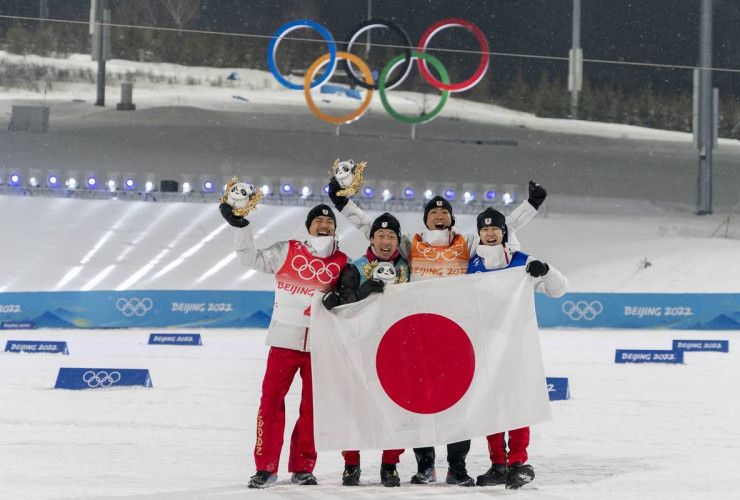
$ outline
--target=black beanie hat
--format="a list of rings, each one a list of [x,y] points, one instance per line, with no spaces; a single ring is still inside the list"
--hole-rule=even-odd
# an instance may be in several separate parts
[[[305,225],[308,230],[311,224],[316,217],[322,216],[326,216],[331,218],[336,226],[336,217],[334,213],[330,207],[324,204],[320,204],[311,209],[308,214]]]
[[[501,229],[503,233],[503,241],[505,244],[508,240],[508,233],[504,214],[494,209],[489,207],[479,214],[477,218],[477,224],[478,232],[485,227],[496,227]]]
[[[370,237],[373,237],[375,232],[380,229],[389,229],[395,232],[400,243],[401,238],[400,231],[400,223],[397,218],[387,212],[381,215],[374,220],[371,227],[370,232]]]
[[[452,207],[448,200],[440,196],[434,196],[426,205],[424,210],[423,221],[426,227],[427,219],[428,215],[431,210],[435,208],[441,208],[446,209],[450,213],[451,219],[451,225],[454,226],[455,224],[455,220]]]

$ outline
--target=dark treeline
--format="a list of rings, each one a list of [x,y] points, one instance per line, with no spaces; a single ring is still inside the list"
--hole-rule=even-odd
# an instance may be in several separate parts
[[[572,0],[372,0],[372,17],[398,22],[415,45],[427,28],[439,20],[454,16],[471,20],[484,31],[492,52],[505,55],[494,56],[484,81],[466,93],[468,98],[500,104],[545,116],[566,117],[570,111],[566,61],[523,56],[566,57],[571,44]],[[322,23],[341,43],[355,26],[367,18],[368,0],[109,0],[114,24],[271,36],[281,24],[294,19],[310,19]],[[698,64],[700,0],[659,0],[624,2],[609,0],[586,0],[582,2],[581,45],[586,59],[691,66]],[[691,130],[691,70],[588,62],[584,64],[584,83],[579,118],[634,124],[677,130]],[[136,60],[198,65],[266,69],[267,38],[198,34],[138,28],[112,28],[112,57]],[[87,24],[14,22],[0,18],[0,40],[7,51],[62,55],[90,50]],[[740,1],[714,0],[713,67],[740,69]],[[458,30],[445,30],[435,37],[429,49],[442,61],[454,80],[473,72],[478,62],[478,55],[434,52],[436,46],[471,51],[479,49],[473,36]],[[722,136],[729,136],[740,117],[740,74],[718,71],[713,74],[713,84],[721,90]],[[304,69],[325,50],[325,44],[285,41],[281,47],[279,67]],[[90,0],[46,0],[50,19],[88,21]],[[0,14],[37,17],[40,3],[29,0],[0,0]],[[353,49],[376,70],[399,50],[374,46],[368,54],[360,47]],[[372,30],[373,44],[400,45],[402,40],[388,31]],[[298,36],[321,39],[308,30],[301,30]],[[418,77],[410,87],[426,88]]]

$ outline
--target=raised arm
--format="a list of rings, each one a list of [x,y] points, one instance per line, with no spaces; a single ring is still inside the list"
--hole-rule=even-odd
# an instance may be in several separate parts
[[[285,241],[281,242],[277,242],[263,250],[257,249],[254,244],[254,239],[251,227],[248,220],[244,218],[234,216],[228,204],[222,203],[219,208],[221,213],[224,218],[234,229],[234,240],[235,250],[239,263],[245,267],[263,272],[271,273],[275,274],[283,265],[287,257],[289,246],[289,242]]]

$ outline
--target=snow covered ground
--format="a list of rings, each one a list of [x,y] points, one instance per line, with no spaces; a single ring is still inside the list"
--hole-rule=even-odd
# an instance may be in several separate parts
[[[499,487],[462,489],[442,484],[416,487],[406,483],[416,467],[410,451],[401,456],[402,488],[389,490],[379,486],[377,451],[363,452],[363,488],[341,488],[342,459],[337,453],[320,453],[317,466],[318,488],[290,486],[286,453],[282,456],[279,485],[266,491],[248,490],[256,415],[267,350],[263,330],[205,330],[201,347],[148,346],[146,330],[40,330],[36,331],[0,331],[0,345],[11,339],[64,340],[69,342],[70,356],[0,353],[0,498],[339,498],[489,496],[556,499],[627,498],[735,498],[740,471],[740,357],[736,348],[740,333],[640,330],[545,330],[540,333],[547,376],[570,378],[572,400],[553,403],[554,421],[533,428],[530,461],[538,472],[534,483],[515,493]],[[0,292],[71,290],[151,289],[272,290],[273,278],[240,269],[233,258],[231,233],[213,206],[194,203],[146,203],[0,196],[0,262],[4,263]],[[710,237],[725,219],[722,215],[700,217],[643,203],[565,198],[551,191],[548,209],[518,234],[525,250],[555,265],[570,278],[572,292],[740,292],[740,244],[736,219],[730,219],[729,239]],[[160,65],[145,69],[185,77],[193,72],[203,77],[203,85],[182,86],[171,94],[137,83],[137,107],[180,105],[217,109],[239,91],[249,89],[251,102],[305,105],[301,93],[282,92],[269,74],[240,71],[241,82],[213,88],[205,77],[217,78],[231,70],[189,69]],[[690,141],[689,135],[612,125],[536,119],[529,115],[478,105],[474,119],[566,133]],[[52,390],[59,367],[86,366],[150,369],[154,388],[85,391]],[[687,353],[685,365],[616,365],[615,348],[669,349],[673,339],[728,339],[730,353]],[[290,237],[305,218],[305,207],[262,206],[253,216],[259,247]],[[366,245],[359,233],[340,220],[339,234],[346,253],[358,256]],[[483,474],[489,465],[483,438],[474,440],[468,463],[471,475]],[[46,98],[67,99],[95,93],[92,84],[55,85]],[[0,114],[8,113],[13,102],[44,99],[42,93],[0,92]],[[286,443],[297,413],[298,383],[288,395]],[[413,230],[421,225],[421,213],[399,213],[404,229]],[[452,116],[471,115],[463,100],[455,100],[444,110]],[[94,68],[87,57],[76,58],[41,62]],[[107,70],[125,73],[130,63],[111,60]],[[462,230],[474,228],[474,215],[459,215]],[[437,469],[444,476],[444,449],[438,448]],[[728,141],[722,146],[737,147],[737,141]]]
[[[736,422],[740,409],[740,332],[547,330],[540,332],[547,376],[570,378],[571,400],[552,402],[554,421],[533,427],[529,459],[538,474],[534,482],[515,493],[500,487],[463,489],[449,485],[419,486],[407,484],[416,466],[411,451],[402,454],[399,472],[403,480],[401,489],[384,489],[379,482],[379,451],[363,452],[362,488],[341,487],[342,458],[335,452],[320,453],[316,470],[319,487],[298,487],[289,483],[286,452],[282,453],[278,485],[262,493],[245,488],[254,467],[252,457],[258,401],[267,350],[263,330],[202,330],[203,346],[146,346],[149,331],[62,331],[2,332],[2,339],[67,340],[71,355],[0,353],[0,498],[15,499],[56,498],[367,498],[474,497],[507,496],[525,499],[634,499],[736,499],[740,462],[740,431]],[[86,367],[149,368],[154,387],[80,391],[52,390],[59,367]],[[674,338],[711,338],[730,339],[730,353],[686,353],[685,365],[615,365],[615,348],[669,349]],[[471,475],[483,474],[489,465],[484,438],[474,440],[467,464]],[[300,387],[296,382],[287,397],[286,443],[297,414]],[[437,469],[443,478],[446,468],[444,447],[437,447]]]

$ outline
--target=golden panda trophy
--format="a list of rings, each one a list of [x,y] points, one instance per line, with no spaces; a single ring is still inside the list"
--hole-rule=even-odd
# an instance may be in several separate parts
[[[251,183],[241,183],[235,175],[226,185],[224,196],[220,199],[222,203],[228,203],[232,208],[232,213],[238,217],[244,217],[257,208],[257,204],[264,195],[261,189],[256,189]]]
[[[363,162],[356,164],[351,160],[341,161],[336,158],[330,173],[337,181],[342,189],[336,192],[338,196],[350,196],[357,193],[363,180],[362,173],[368,162]]]

